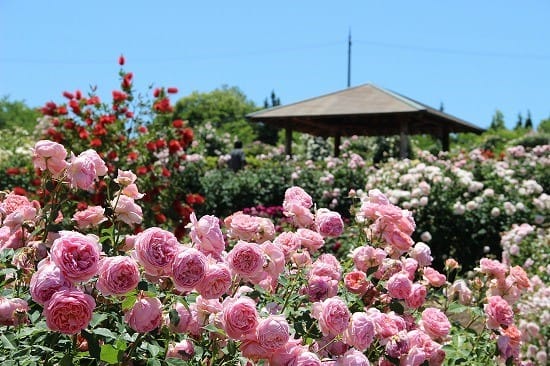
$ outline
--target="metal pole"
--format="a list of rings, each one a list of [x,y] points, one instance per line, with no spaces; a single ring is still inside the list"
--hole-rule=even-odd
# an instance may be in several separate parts
[[[351,38],[351,29],[349,30],[348,43],[348,66],[347,83],[347,87],[349,88],[351,84],[351,43],[352,45]]]

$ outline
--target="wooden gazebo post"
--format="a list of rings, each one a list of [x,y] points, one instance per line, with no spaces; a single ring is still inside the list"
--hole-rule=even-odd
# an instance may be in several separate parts
[[[292,156],[292,129],[289,127],[288,126],[285,130],[285,152],[287,156]]]

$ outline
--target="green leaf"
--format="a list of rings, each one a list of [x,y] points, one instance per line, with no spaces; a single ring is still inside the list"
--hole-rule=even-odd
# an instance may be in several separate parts
[[[111,345],[107,344],[105,344],[101,346],[100,358],[101,360],[110,364],[118,364],[119,360],[119,355],[121,351],[118,350]]]
[[[0,336],[0,340],[2,344],[3,344],[6,349],[15,350],[16,348],[4,334],[1,334]]]
[[[97,328],[93,330],[94,335],[95,334],[100,335],[105,337],[108,338],[116,339],[117,337],[111,330],[104,328]]]
[[[171,324],[177,326],[179,323],[180,322],[180,318],[178,313],[176,309],[171,309],[169,312],[170,325]]]
[[[159,360],[155,359],[150,359],[148,360],[146,365],[149,366],[161,366],[161,364]]]
[[[135,303],[137,299],[137,295],[135,294],[131,294],[133,295],[128,296],[127,295],[122,303],[122,310],[125,311],[131,309]]]
[[[156,357],[160,352],[161,348],[158,346],[151,344],[147,344],[147,349],[151,354],[152,357]]]
[[[73,366],[74,364],[72,355],[70,353],[66,353],[60,361],[59,364],[61,366]]]
[[[467,311],[468,309],[468,307],[458,303],[451,303],[448,308],[448,312],[453,313],[462,313]]]
[[[108,315],[104,313],[97,313],[93,314],[93,317],[90,323],[90,327],[93,328],[94,328],[108,318]]]

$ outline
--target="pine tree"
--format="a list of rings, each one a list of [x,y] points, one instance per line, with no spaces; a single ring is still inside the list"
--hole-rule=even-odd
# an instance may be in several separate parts
[[[533,124],[531,116],[530,110],[528,110],[527,115],[527,117],[525,123],[525,128],[531,130],[533,129]]]
[[[523,128],[523,118],[521,114],[522,113],[518,113],[518,119],[515,127],[514,130],[518,130],[522,128]]]

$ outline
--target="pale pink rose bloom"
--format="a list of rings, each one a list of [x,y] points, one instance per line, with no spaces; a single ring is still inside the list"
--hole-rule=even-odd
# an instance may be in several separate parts
[[[389,294],[392,298],[399,299],[406,299],[409,295],[411,291],[412,285],[412,281],[410,280],[407,272],[398,272],[390,277],[386,285]]]
[[[73,216],[72,220],[76,222],[79,229],[83,230],[92,227],[96,227],[103,222],[107,220],[104,214],[104,208],[100,206],[90,206],[84,210],[76,212]]]
[[[34,207],[35,209],[39,209],[39,203],[36,201],[30,202],[26,196],[19,195],[12,192],[9,192],[0,203],[0,216],[6,217],[15,212],[19,210],[23,207]]]
[[[407,234],[402,231],[398,230],[393,230],[389,227],[387,231],[386,229],[382,234],[383,239],[394,248],[402,252],[406,252],[411,248],[414,243],[413,239]]]
[[[324,244],[324,239],[322,235],[315,231],[305,228],[300,228],[295,232],[300,241],[300,246],[308,249],[310,253],[314,253],[318,251]]]
[[[171,274],[171,266],[174,259],[180,248],[180,245],[176,237],[169,231],[156,227],[151,227],[138,234],[135,239],[135,253],[137,261],[144,267],[145,271],[149,274],[158,276]]]
[[[344,276],[344,282],[346,289],[352,293],[356,294],[361,295],[365,294],[371,284],[366,275],[365,272],[355,270],[348,273]]]
[[[452,299],[456,294],[460,303],[464,305],[469,305],[471,302],[473,297],[472,292],[464,280],[457,280],[450,286],[448,291],[447,296]]]
[[[200,295],[195,299],[195,303],[197,307],[197,310],[201,312],[201,313],[212,314],[216,314],[222,311],[223,309],[221,302],[217,299],[205,299]]]
[[[366,312],[357,312],[352,314],[349,325],[343,335],[344,342],[360,351],[364,351],[370,347],[375,335],[375,325],[373,319]]]
[[[497,260],[486,258],[482,258],[480,261],[480,272],[496,278],[503,278],[506,274],[507,270],[507,266]]]
[[[302,205],[295,201],[290,201],[292,202],[287,202],[285,211],[283,212],[285,216],[292,218],[292,222],[295,226],[303,228],[311,227],[314,223],[314,216],[310,209],[306,207],[302,206]]]
[[[362,271],[367,272],[369,268],[375,267],[379,266],[387,255],[385,251],[380,248],[375,248],[371,246],[366,245],[361,247],[356,248],[352,251],[352,255],[355,266],[358,270]]]
[[[130,328],[137,332],[142,333],[149,332],[159,327],[162,323],[163,318],[162,315],[162,304],[158,298],[140,297],[130,310],[125,313],[124,319]]]
[[[402,262],[402,267],[403,271],[407,272],[410,280],[414,280],[416,273],[417,268],[418,270],[418,262],[413,258],[409,258],[411,257],[403,258],[402,256],[401,264]]]
[[[410,308],[416,309],[424,304],[427,293],[426,287],[418,283],[414,283],[411,288],[409,296],[405,299],[406,305]]]
[[[197,336],[201,334],[202,329],[201,328],[202,325],[199,321],[199,313],[197,307],[194,303],[190,304],[188,308],[181,303],[178,302],[174,304],[173,308],[177,313],[180,321],[176,324],[172,324],[170,321],[169,315],[166,316],[165,322],[169,327],[171,331],[178,333],[185,334],[189,334],[193,336]]]
[[[514,320],[514,313],[512,308],[505,299],[499,296],[491,296],[488,300],[487,304],[484,305],[484,309],[486,317],[486,326],[490,329],[497,329],[501,326],[508,326],[512,324]]]
[[[291,202],[299,204],[301,206],[310,209],[313,205],[313,201],[310,195],[304,190],[301,187],[295,186],[288,188],[285,192],[283,204],[283,209],[287,210],[287,205]]]
[[[25,239],[29,239],[29,235],[28,235],[20,228],[14,231],[7,226],[2,226],[4,227],[0,227],[0,250],[12,248],[10,249],[16,249],[20,248],[24,246],[26,241]]]
[[[124,238],[124,240],[123,245],[118,248],[120,251],[124,251],[126,252],[131,250],[134,249],[136,235],[126,235]]]
[[[329,253],[325,253],[320,255],[317,259],[312,265],[309,272],[309,276],[324,276],[332,278],[336,280],[340,280],[342,273],[342,268],[340,263],[338,259],[333,255]]]
[[[3,222],[4,226],[8,227],[12,230],[16,230],[21,227],[22,224],[26,221],[32,221],[34,222],[37,218],[37,209],[32,206],[23,206],[6,216]]]
[[[39,304],[42,305],[49,300],[54,293],[63,289],[73,288],[71,282],[66,279],[59,268],[52,262],[48,259],[45,259],[38,263],[38,269],[32,276],[30,282],[30,293],[33,300]]]
[[[412,258],[416,259],[418,265],[422,267],[431,265],[433,258],[431,255],[431,251],[430,247],[426,244],[422,242],[417,242],[414,246],[409,253]]]
[[[308,296],[309,301],[313,302],[317,302],[322,301],[328,298],[336,296],[338,289],[338,280],[334,279],[330,277],[313,275],[308,278],[308,284],[301,292]]]
[[[181,359],[186,361],[191,359],[194,356],[195,352],[194,346],[192,342],[188,340],[183,340],[179,342],[169,344],[166,354],[166,358],[176,358]]]
[[[74,289],[63,289],[54,293],[50,299],[44,305],[43,314],[46,319],[46,325],[51,330],[66,334],[76,334],[87,327],[92,318],[94,309],[96,305],[93,297],[78,290]]]
[[[379,339],[384,340],[393,336],[397,334],[400,330],[398,325],[396,319],[388,314],[380,312],[377,308],[369,308],[367,313],[373,320],[375,327],[375,333]]]
[[[288,260],[292,254],[300,248],[301,241],[299,237],[295,232],[285,231],[280,234],[274,239],[273,243],[281,247],[284,253],[286,259]]]
[[[132,183],[124,187],[121,191],[122,194],[136,200],[136,199],[140,199],[144,197],[144,194],[139,192],[138,188],[136,184]]]
[[[523,290],[528,289],[531,285],[530,281],[527,274],[524,269],[520,266],[515,266],[510,268],[510,272],[509,277],[511,280],[511,282],[515,284],[518,288]]]
[[[117,219],[131,226],[135,224],[140,224],[143,219],[143,213],[141,207],[135,203],[133,199],[129,197],[124,195],[120,195],[119,197],[111,201],[111,205],[114,207],[114,211],[116,215]]]
[[[345,302],[337,296],[335,296],[314,304],[312,314],[314,318],[318,319],[321,332],[326,336],[335,336],[340,335],[347,329],[351,315],[349,310]]]
[[[270,357],[275,352],[264,347],[256,340],[245,340],[240,344],[239,349],[242,354],[242,356],[247,358],[253,361],[257,362],[263,359]]]
[[[59,267],[65,278],[73,282],[83,282],[88,280],[97,274],[99,268],[100,254],[100,246],[96,237],[88,236],[77,232],[67,231],[59,231],[60,237],[53,242],[50,252],[51,259],[55,265]]]
[[[198,220],[194,211],[190,216],[190,219],[192,226],[190,233],[190,237],[194,245],[196,245],[197,249],[207,255],[211,254],[215,257],[219,257],[225,248],[225,241],[220,226],[220,222],[217,217],[210,215],[205,215]]]
[[[204,277],[194,288],[206,299],[216,299],[225,294],[230,289],[232,282],[231,272],[227,264],[219,262],[220,263],[209,263]]]
[[[336,361],[335,366],[370,366],[368,358],[361,352],[355,349],[349,349],[343,356],[339,357]]]
[[[306,250],[299,250],[301,251],[294,252],[291,256],[290,260],[299,268],[304,268],[310,266],[312,263],[310,252]]]
[[[266,241],[260,246],[265,260],[263,270],[256,275],[252,276],[250,279],[254,284],[258,284],[267,291],[272,292],[274,291],[278,283],[279,276],[285,270],[285,257],[282,249],[277,245],[269,241]]]
[[[265,263],[265,260],[260,245],[239,240],[227,255],[227,262],[232,272],[246,279],[252,277],[262,271]]]
[[[175,256],[171,265],[171,276],[177,288],[182,291],[189,291],[195,287],[205,276],[207,268],[207,260],[206,256],[195,248],[183,247],[176,256]]]
[[[413,346],[409,348],[409,352],[402,357],[400,362],[400,366],[421,366],[427,359],[426,353],[422,347]]]
[[[248,297],[243,296],[237,299],[228,298],[222,303],[223,307],[221,318],[222,325],[228,337],[235,340],[255,339],[255,333],[259,323],[258,314],[256,307],[256,303]]]
[[[420,328],[430,336],[433,340],[443,339],[447,337],[450,331],[451,325],[446,315],[440,310],[436,308],[426,308],[422,313],[422,317],[419,322]]]
[[[32,159],[34,167],[42,171],[48,170],[56,179],[60,176],[68,165],[68,164],[65,160],[67,156],[67,152],[63,145],[49,140],[41,140],[37,142],[32,150]]]
[[[262,228],[263,221],[258,217],[245,214],[241,211],[234,213],[226,218],[225,217],[224,224],[228,228],[227,235],[231,238],[250,242],[255,241],[260,237],[263,237]]]
[[[70,163],[67,169],[67,177],[71,186],[74,188],[78,188],[88,190],[92,188],[93,182],[100,176],[107,174],[107,169],[104,162],[94,150],[86,150],[77,156],[71,155]]]
[[[96,283],[96,287],[104,296],[115,295],[123,295],[136,288],[140,280],[139,268],[137,262],[132,258],[128,256],[115,256],[103,258],[100,262],[99,275]]]
[[[127,186],[134,183],[137,179],[137,176],[131,171],[123,171],[119,169],[118,168],[117,178],[114,179],[115,182],[122,186]]]
[[[322,362],[321,361],[317,355],[311,352],[307,351],[301,353],[296,357],[295,364],[297,366],[321,366]]]
[[[260,321],[256,329],[256,336],[259,344],[268,350],[273,351],[283,347],[287,343],[290,338],[290,328],[288,323],[283,316],[276,316],[272,315]]]
[[[446,282],[446,276],[431,267],[425,267],[423,273],[423,277],[428,281],[431,286],[435,287],[439,287],[443,286]]]
[[[301,345],[301,339],[295,339],[291,338],[283,348],[276,351],[269,357],[269,366],[283,366],[294,365],[296,361],[297,356],[309,348]]]
[[[276,234],[276,230],[274,224],[270,219],[262,217],[258,217],[257,219],[259,223],[259,229],[257,239],[256,237],[256,242],[260,243],[264,243],[265,241],[269,241],[274,239]]]
[[[0,326],[11,326],[23,324],[27,321],[27,313],[30,309],[26,301],[22,299],[18,298],[8,298],[0,297]]]
[[[331,211],[325,208],[320,208],[322,209],[317,210],[315,217],[315,225],[318,232],[324,237],[337,237],[341,235],[344,229],[344,224],[339,212]]]

